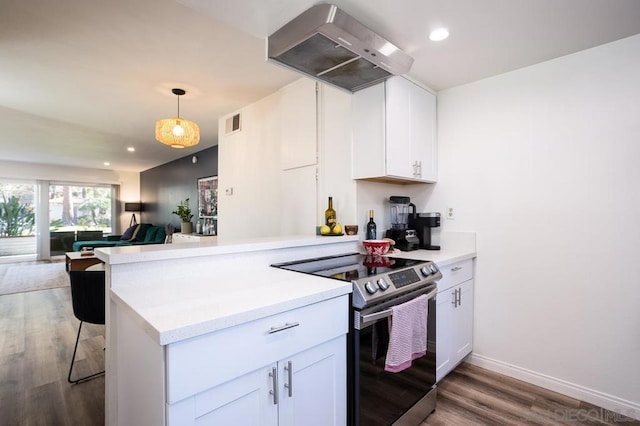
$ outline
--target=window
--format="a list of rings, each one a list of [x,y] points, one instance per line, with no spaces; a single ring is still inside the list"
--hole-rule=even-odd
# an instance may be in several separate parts
[[[59,255],[72,250],[73,242],[80,239],[101,239],[104,234],[112,233],[112,218],[114,214],[115,199],[113,186],[66,184],[50,183],[49,188],[49,195],[48,199],[49,213],[50,255]],[[85,231],[98,231],[89,233]]]
[[[50,231],[57,231],[100,230],[104,233],[112,233],[112,209],[113,199],[111,186],[77,186],[61,184],[49,184],[49,215]]]
[[[4,180],[0,182],[0,258],[29,256],[33,257],[36,253],[36,214],[35,203],[36,185],[32,182],[23,182]]]
[[[60,255],[72,250],[72,243],[78,239],[101,239],[102,235],[119,231],[112,220],[118,215],[116,204],[119,186],[113,185],[50,182],[46,181],[22,181],[3,178],[0,181],[0,262],[12,262],[18,260],[46,259],[53,255]]]

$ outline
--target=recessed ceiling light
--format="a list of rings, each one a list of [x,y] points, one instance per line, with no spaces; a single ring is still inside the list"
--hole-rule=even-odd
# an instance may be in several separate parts
[[[135,148],[133,147],[129,147],[128,146],[127,151],[131,152],[135,152]]]
[[[103,162],[104,166],[110,166],[110,162],[104,162],[104,164]]]
[[[435,41],[441,41],[449,37],[449,31],[445,28],[439,28],[432,31],[429,36],[430,40]]]

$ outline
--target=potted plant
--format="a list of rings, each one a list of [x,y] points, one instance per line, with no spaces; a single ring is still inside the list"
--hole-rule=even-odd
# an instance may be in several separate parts
[[[189,206],[189,198],[187,198],[179,203],[176,210],[171,213],[178,216],[182,220],[181,227],[181,233],[185,234],[189,234],[193,233],[193,227],[191,221],[193,215]]]

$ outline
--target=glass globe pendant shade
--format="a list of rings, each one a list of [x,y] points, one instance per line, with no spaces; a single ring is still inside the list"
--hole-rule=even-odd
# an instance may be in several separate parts
[[[155,137],[157,141],[175,148],[182,148],[194,146],[198,144],[200,139],[200,133],[199,126],[192,121],[177,117],[172,118],[157,120],[155,127]]]

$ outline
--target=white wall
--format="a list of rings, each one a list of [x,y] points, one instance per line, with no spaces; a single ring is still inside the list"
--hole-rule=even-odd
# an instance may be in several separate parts
[[[389,196],[406,196],[410,197],[412,203],[416,205],[417,212],[427,212],[425,204],[434,187],[434,184],[412,184],[408,185],[363,181],[357,181],[357,223],[359,226],[359,233],[363,240],[366,236],[366,225],[369,219],[368,213],[372,208],[374,211],[374,218],[377,228],[377,237],[382,239],[385,235],[385,231],[391,227]],[[432,243],[436,244],[435,237]]]
[[[455,207],[456,220],[443,220],[443,231],[476,230],[478,255],[475,305],[474,362],[523,378],[609,408],[640,411],[640,273],[634,269],[640,255],[640,36],[633,37],[485,80],[438,93],[438,119],[440,179],[425,209],[444,212],[447,207]]]
[[[5,178],[32,180],[44,180],[60,182],[70,182],[105,184],[115,184],[120,185],[120,201],[140,201],[140,186],[139,173],[113,170],[81,168],[64,166],[0,160],[0,177]],[[124,230],[128,225],[131,217],[130,213],[123,212],[119,219],[120,229]]]
[[[242,131],[227,135],[224,134],[224,119],[220,120],[218,166],[219,185],[218,208],[218,234],[221,238],[232,239],[273,236],[279,234],[280,224],[279,210],[280,202],[279,186],[280,182],[279,118],[277,113],[278,98],[277,92],[242,109]],[[227,190],[232,190],[232,195],[227,195]]]
[[[282,89],[242,109],[242,130],[228,135],[224,133],[226,116],[220,120],[219,143],[219,198],[218,235],[227,241],[247,238],[289,235],[313,235],[317,225],[324,223],[324,212],[327,207],[327,197],[332,195],[338,221],[344,225],[355,221],[355,184],[351,178],[350,129],[350,94],[321,84],[316,108],[315,81],[303,77]],[[310,124],[298,121],[296,116],[304,116],[314,127],[298,132],[296,127]],[[282,91],[299,95],[284,100]],[[226,195],[228,189],[233,189],[233,195]]]

